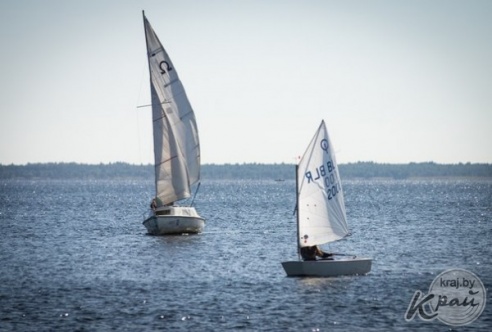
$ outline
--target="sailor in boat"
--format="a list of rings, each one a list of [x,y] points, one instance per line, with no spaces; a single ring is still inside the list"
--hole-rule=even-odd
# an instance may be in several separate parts
[[[150,208],[153,212],[154,211],[156,210],[158,206],[173,206],[173,202],[163,205],[161,201],[157,198],[153,198],[150,204]]]
[[[155,211],[157,207],[157,202],[155,198],[154,198],[151,203],[150,206],[151,210]]]
[[[310,246],[306,247],[301,247],[300,250],[301,256],[304,261],[313,261],[317,260],[317,256],[323,259],[333,259],[333,254],[331,253],[326,253],[321,250],[318,246]]]

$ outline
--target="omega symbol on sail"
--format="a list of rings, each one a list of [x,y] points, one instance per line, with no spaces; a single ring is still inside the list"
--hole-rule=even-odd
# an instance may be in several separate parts
[[[322,139],[320,143],[320,145],[321,149],[325,151],[327,154],[328,152],[329,145],[327,139]]]

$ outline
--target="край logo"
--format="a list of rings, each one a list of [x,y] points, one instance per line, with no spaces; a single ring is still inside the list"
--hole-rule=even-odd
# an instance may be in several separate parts
[[[436,277],[430,286],[428,294],[424,294],[420,291],[416,291],[405,314],[405,321],[411,321],[418,314],[423,321],[430,321],[436,318],[447,325],[458,326],[469,324],[479,317],[485,308],[486,300],[486,291],[484,286],[480,279],[474,274],[466,270],[460,269],[451,269],[443,272]]]

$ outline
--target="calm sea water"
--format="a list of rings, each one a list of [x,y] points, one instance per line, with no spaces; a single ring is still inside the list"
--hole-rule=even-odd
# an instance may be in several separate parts
[[[432,281],[442,271],[452,268],[466,269],[480,277],[487,290],[487,305],[481,316],[469,325],[454,330],[491,331],[492,320],[492,180],[397,180],[344,181],[348,219],[353,235],[324,248],[333,251],[373,257],[373,268],[369,275],[332,278],[287,278],[280,261],[296,259],[294,204],[294,181],[204,181],[195,202],[197,209],[207,220],[205,233],[192,236],[155,237],[147,235],[142,222],[152,191],[152,183],[143,181],[0,181],[0,331],[145,331],[168,330],[205,331],[228,330],[265,331],[392,330],[450,330],[448,326],[439,321],[426,322],[417,317],[408,323],[403,317],[415,290],[427,292]]]

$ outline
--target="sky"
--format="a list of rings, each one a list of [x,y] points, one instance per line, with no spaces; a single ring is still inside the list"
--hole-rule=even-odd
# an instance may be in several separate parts
[[[91,164],[122,162],[137,164],[153,163],[151,108],[138,106],[150,104],[150,93],[142,15],[143,10],[174,63],[195,112],[199,131],[203,164],[247,163],[295,163],[303,153],[322,120],[326,123],[339,163],[370,161],[381,163],[433,162],[442,163],[492,163],[492,0],[424,0],[404,1],[382,0],[157,0],[153,1],[107,0],[64,1],[60,0],[0,0],[0,164],[71,162]]]

